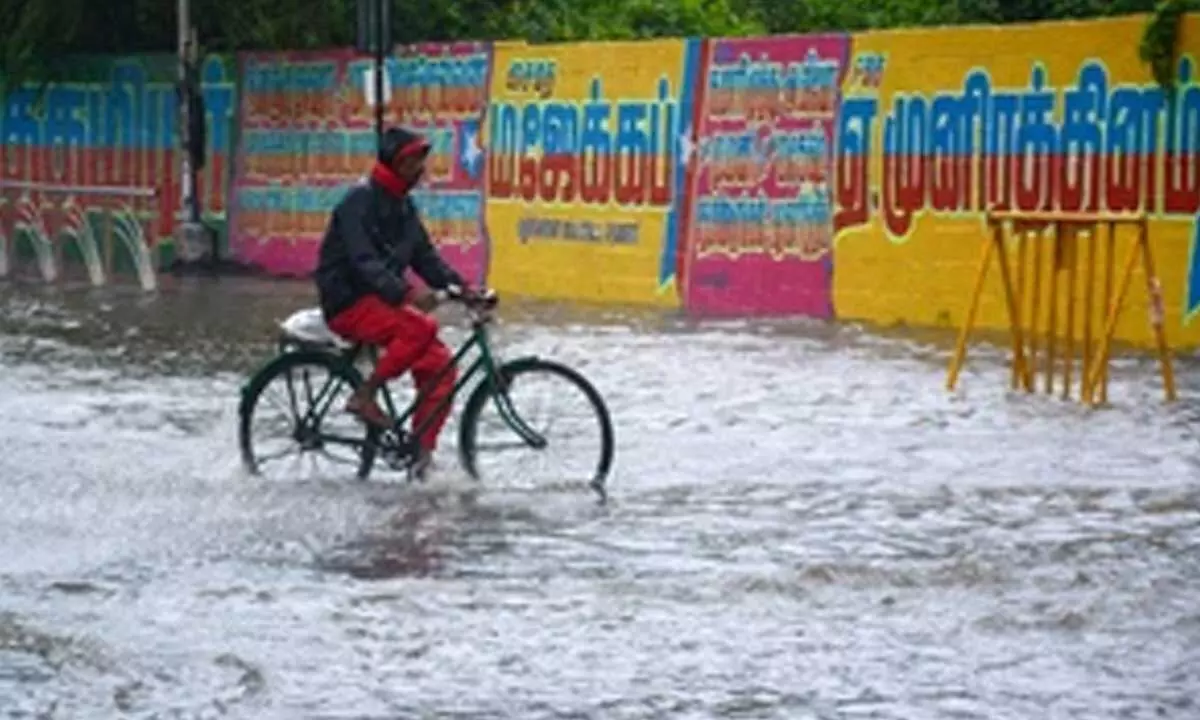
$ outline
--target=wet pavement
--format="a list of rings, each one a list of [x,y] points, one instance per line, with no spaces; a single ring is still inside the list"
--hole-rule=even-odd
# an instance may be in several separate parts
[[[586,495],[473,486],[456,471],[452,439],[442,453],[440,477],[418,489],[380,471],[368,484],[319,475],[267,482],[245,477],[236,458],[236,398],[243,377],[271,355],[275,321],[312,300],[307,286],[246,280],[168,282],[155,298],[137,292],[0,288],[0,718],[986,718],[1021,719],[1200,718],[1200,367],[1181,364],[1181,403],[1164,408],[1151,362],[1122,359],[1114,371],[1111,408],[1095,413],[1045,397],[1010,396],[1000,354],[977,348],[957,396],[943,393],[947,338],[915,340],[814,323],[696,325],[665,316],[529,305],[508,307],[496,334],[503,353],[543,352],[577,366],[601,388],[614,414],[618,452],[610,506],[601,509]],[[464,331],[448,318],[448,336],[457,341]]]

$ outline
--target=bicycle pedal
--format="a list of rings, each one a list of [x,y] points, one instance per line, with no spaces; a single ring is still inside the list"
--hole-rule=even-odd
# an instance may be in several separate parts
[[[408,455],[402,454],[393,450],[388,450],[382,455],[382,459],[386,462],[391,469],[396,471],[407,470],[411,467],[412,461]]]

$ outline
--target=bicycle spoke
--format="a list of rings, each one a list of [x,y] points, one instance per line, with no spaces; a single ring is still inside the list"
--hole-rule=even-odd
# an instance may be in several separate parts
[[[269,387],[264,390],[263,395],[271,404],[275,405],[277,409],[283,412],[289,419],[290,424],[294,426],[298,417],[294,407],[289,407],[272,392],[273,388]]]
[[[322,433],[321,436],[323,443],[357,448],[361,448],[364,442],[362,438],[355,438],[345,437],[338,435],[333,435]]]
[[[249,464],[260,473],[293,479],[344,476],[346,466],[355,467],[360,474],[364,463],[373,463],[374,451],[369,455],[364,454],[368,431],[349,415],[327,414],[338,396],[352,391],[352,384],[343,376],[332,371],[335,367],[318,360],[308,364],[300,363],[284,367],[258,390],[253,412],[247,424],[248,445],[243,447]],[[294,457],[293,463],[279,461]]]
[[[475,447],[482,452],[497,452],[525,450],[531,449],[529,444],[523,441],[517,441],[513,442],[499,442],[477,443]]]
[[[295,389],[293,383],[290,369],[285,375],[285,382],[288,393],[289,403],[293,417],[297,425],[300,425],[303,417],[299,410],[298,403],[296,397]]]

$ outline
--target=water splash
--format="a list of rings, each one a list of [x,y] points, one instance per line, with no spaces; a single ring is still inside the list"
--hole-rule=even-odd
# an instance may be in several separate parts
[[[19,233],[24,232],[29,238],[34,250],[43,280],[50,284],[58,279],[58,270],[50,237],[40,213],[37,207],[27,194],[17,205],[17,216],[15,224],[14,241]]]
[[[9,254],[16,252],[17,240],[23,236],[27,239],[34,252],[41,277],[47,283],[54,283],[60,276],[56,240],[75,242],[92,285],[98,287],[107,285],[109,272],[102,250],[102,243],[89,219],[90,212],[106,212],[102,207],[90,208],[73,197],[67,197],[62,203],[63,223],[57,234],[49,232],[42,210],[46,206],[27,193],[14,203],[14,221],[9,232],[0,232],[0,277],[10,276],[12,261]],[[141,288],[147,292],[157,289],[156,267],[146,232],[135,208],[125,204],[106,211],[110,214],[113,241],[127,252]]]
[[[131,207],[126,206],[122,209],[113,211],[114,225],[114,236],[123,244],[134,264],[139,282],[143,290],[150,291],[157,289],[157,278],[147,239],[141,223],[137,219]]]
[[[103,286],[106,282],[104,264],[100,256],[99,245],[86,214],[86,209],[79,206],[72,198],[68,198],[62,207],[65,214],[65,225],[63,229],[63,234],[74,241],[82,256],[92,285],[98,287]]]

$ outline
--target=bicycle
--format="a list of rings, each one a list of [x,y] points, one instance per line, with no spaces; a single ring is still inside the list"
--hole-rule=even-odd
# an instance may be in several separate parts
[[[354,423],[355,437],[323,431],[338,391],[346,387],[353,393],[364,381],[357,364],[365,352],[373,364],[378,358],[378,348],[351,343],[329,330],[318,308],[297,311],[281,323],[276,356],[254,372],[242,386],[239,407],[239,440],[243,464],[251,474],[258,475],[264,458],[256,457],[253,427],[256,410],[272,382],[282,379],[286,383],[291,413],[290,439],[298,448],[299,454],[321,452],[327,454],[330,447],[346,447],[357,454],[356,478],[366,481],[379,455],[393,470],[405,471],[412,482],[418,439],[434,417],[454,401],[477,374],[484,375],[468,395],[458,422],[458,458],[465,472],[476,481],[482,480],[478,465],[481,448],[478,435],[480,418],[490,400],[518,441],[517,446],[542,451],[549,446],[547,438],[525,421],[511,400],[510,391],[518,377],[553,376],[581,392],[597,418],[600,444],[597,460],[586,482],[604,504],[608,500],[607,481],[613,460],[614,440],[610,414],[603,398],[587,378],[566,364],[532,355],[501,362],[491,346],[489,330],[499,301],[493,292],[467,294],[453,289],[439,294],[441,299],[459,302],[466,309],[471,333],[436,379],[425,386],[430,389],[453,368],[459,368],[470,349],[478,348],[479,354],[455,382],[453,390],[426,419],[407,432],[403,427],[412,420],[425,393],[422,389],[400,414],[388,384],[381,387],[382,407],[393,423],[386,431],[368,423]],[[304,396],[310,403],[304,414],[298,410],[299,394],[293,380],[298,374],[304,378]],[[308,370],[324,371],[329,378],[314,396]]]

